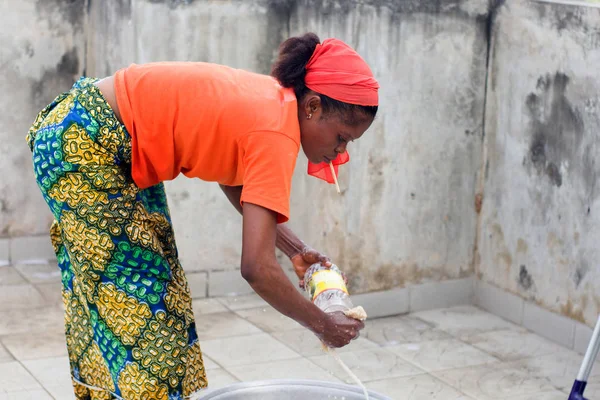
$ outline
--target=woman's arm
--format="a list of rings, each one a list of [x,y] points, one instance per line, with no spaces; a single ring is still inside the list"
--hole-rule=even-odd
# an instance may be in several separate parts
[[[293,231],[283,224],[278,224],[277,229],[276,247],[284,253],[292,262],[299,278],[302,279],[306,270],[312,263],[321,262],[328,266],[330,265],[328,258],[305,245],[305,243],[297,237]],[[237,209],[240,214],[244,214],[240,202],[243,186],[231,186],[219,185],[233,206]]]
[[[250,203],[245,203],[243,210],[243,241],[241,271],[242,275],[258,295],[281,313],[291,318],[312,331],[327,345],[333,347],[343,347],[358,335],[364,324],[360,321],[346,317],[342,312],[330,313],[325,313],[301,295],[289,280],[278,263],[275,256],[275,247],[277,232],[276,213],[260,206]]]

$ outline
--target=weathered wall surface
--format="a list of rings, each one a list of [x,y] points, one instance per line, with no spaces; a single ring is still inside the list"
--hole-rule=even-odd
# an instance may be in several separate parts
[[[349,42],[367,59],[382,85],[380,115],[364,138],[350,146],[352,161],[341,173],[342,196],[331,187],[305,175],[306,161],[301,153],[293,185],[292,226],[310,244],[328,253],[349,275],[354,293],[471,275],[474,253],[477,278],[575,319],[592,324],[600,310],[600,274],[598,245],[600,214],[597,189],[600,116],[600,8],[513,0],[489,2],[497,5],[489,42],[488,0],[368,0],[364,1],[302,0],[111,0],[6,0],[0,3],[0,105],[0,248],[8,249],[7,237],[46,234],[51,218],[34,182],[29,154],[23,138],[37,112],[83,73],[101,77],[133,62],[168,60],[212,61],[267,74],[279,43],[289,36],[313,30],[323,38],[334,36]],[[238,274],[241,242],[241,221],[215,184],[180,178],[166,184],[182,259],[187,271],[200,271],[190,279],[207,286],[209,295],[248,290]],[[34,241],[17,240],[10,247],[23,258]],[[483,193],[483,207],[477,221],[476,193]],[[32,251],[40,258],[49,248]],[[487,70],[488,43],[492,47]]]
[[[84,34],[85,0],[64,1],[56,0],[7,0],[0,2],[0,97],[1,109],[0,124],[0,237],[47,233],[51,217],[34,180],[30,152],[25,142],[25,136],[37,113],[59,93],[68,90],[84,69],[85,38]]]
[[[554,311],[592,325],[600,312],[600,275],[598,238],[600,234],[600,208],[598,178],[600,174],[600,165],[597,160],[600,149],[600,71],[596,66],[600,65],[600,9],[508,0],[499,10],[495,20],[489,74],[485,125],[487,153],[485,171],[484,197],[478,251],[479,259],[477,274],[480,279],[521,296]]]
[[[88,51],[88,72],[96,76],[104,76],[133,62],[138,63],[169,60],[194,61],[208,61],[264,73],[269,73],[270,62],[279,43],[283,39],[286,16],[280,14],[283,10],[266,0],[249,1],[170,1],[120,0],[112,2],[92,1],[90,12],[90,47]],[[166,184],[178,244],[183,264],[188,271],[200,271],[233,270],[238,267],[241,255],[241,218],[226,199],[217,185],[181,177]],[[232,286],[232,291],[238,291],[245,286],[239,284],[241,278],[237,272],[231,274],[231,279],[237,279],[237,283]]]
[[[323,38],[334,36],[349,42],[368,60],[381,84],[381,110],[376,122],[364,138],[350,146],[352,162],[341,174],[342,195],[337,195],[332,187],[305,175],[306,159],[301,154],[294,180],[291,224],[308,243],[325,251],[350,275],[352,292],[378,290],[424,281],[470,276],[477,221],[473,203],[481,157],[481,145],[487,46],[486,28],[487,0],[443,1],[314,1],[256,0],[252,1],[180,0],[90,0],[87,19],[85,66],[87,75],[102,77],[130,63],[166,60],[195,60],[217,62],[268,74],[279,43],[289,36],[313,30]],[[210,271],[209,277],[226,281],[238,276],[241,242],[241,221],[216,185],[180,178],[166,184],[183,264],[189,271]],[[15,207],[13,212],[1,211],[4,234],[44,233],[50,217],[37,191],[24,191],[13,185],[11,190],[20,194],[16,197],[5,190],[4,195]],[[75,47],[78,61],[83,60],[81,14],[76,14],[71,25],[63,26],[51,45],[37,37],[44,32],[31,31],[31,41],[41,48],[55,48],[56,60],[46,56],[34,62],[36,68],[47,64],[52,71],[62,71],[61,56]],[[15,114],[25,121],[18,130],[12,122],[0,133],[19,145],[26,156],[22,136],[35,110],[52,99],[48,95],[28,107],[30,116],[15,108]],[[83,67],[82,61],[53,85],[36,86],[53,95],[66,88]],[[5,222],[10,215],[19,216],[18,229]],[[13,93],[25,78],[15,72],[19,81],[11,82]],[[30,169],[18,175],[32,183]],[[49,14],[62,20],[61,10]],[[71,7],[81,6],[81,2],[65,2]],[[236,282],[231,286],[240,291],[243,286]],[[15,44],[13,52],[27,47]],[[26,9],[17,16],[30,17]],[[42,72],[34,76],[39,82]],[[14,15],[12,2],[9,15]]]
[[[380,82],[380,112],[374,124],[363,138],[349,146],[352,162],[341,173],[342,197],[332,189],[304,176],[305,163],[299,163],[299,173],[294,183],[293,205],[299,231],[313,243],[328,251],[350,275],[353,288],[361,291],[381,289],[430,280],[439,280],[470,275],[476,222],[474,203],[477,170],[481,164],[483,104],[487,47],[486,30],[487,1],[443,2],[422,1],[390,2],[387,7],[374,4],[350,5],[346,2],[307,1],[298,1],[292,13],[290,25],[292,35],[314,30],[323,38],[338,37],[355,47],[369,63]]]

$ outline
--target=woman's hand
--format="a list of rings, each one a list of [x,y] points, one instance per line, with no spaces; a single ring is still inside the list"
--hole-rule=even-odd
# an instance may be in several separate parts
[[[309,267],[314,264],[319,262],[326,267],[330,267],[332,264],[329,258],[316,250],[306,247],[300,253],[292,257],[291,260],[296,274],[300,280],[300,286],[303,287],[304,283],[304,276]]]
[[[363,322],[359,320],[347,317],[342,311],[335,312],[326,314],[326,316],[322,328],[314,332],[316,335],[323,343],[329,347],[336,348],[342,347],[350,343],[350,341],[359,337],[360,331],[365,326]]]

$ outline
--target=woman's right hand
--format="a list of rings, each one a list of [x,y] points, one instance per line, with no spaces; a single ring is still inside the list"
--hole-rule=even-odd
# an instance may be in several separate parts
[[[343,312],[339,311],[338,312],[326,313],[324,323],[321,329],[315,333],[322,342],[329,347],[336,348],[343,347],[350,343],[350,341],[359,337],[360,332],[364,327],[364,323],[359,320],[347,317]]]

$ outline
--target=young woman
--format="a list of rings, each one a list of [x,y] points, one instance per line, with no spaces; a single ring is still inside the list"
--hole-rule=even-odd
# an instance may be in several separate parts
[[[243,216],[243,240],[241,274],[261,297],[283,314],[299,322],[331,347],[343,347],[358,335],[364,324],[340,313],[326,314],[297,292],[275,259],[276,246],[291,258],[299,279],[313,262],[329,263],[323,254],[309,248],[284,224],[289,218],[289,200],[292,177],[300,147],[310,161],[309,174],[331,181],[330,162],[337,166],[348,161],[346,144],[361,137],[371,124],[377,111],[379,86],[367,64],[353,49],[335,38],[321,42],[313,33],[285,40],[270,77],[214,64],[192,62],[156,63],[129,66],[104,79],[83,78],[39,114],[28,135],[37,183],[55,217],[50,233],[61,271],[66,318],[66,335],[76,399],[184,399],[207,385],[188,286],[178,255],[162,182],[183,175],[219,183],[225,194]]]

